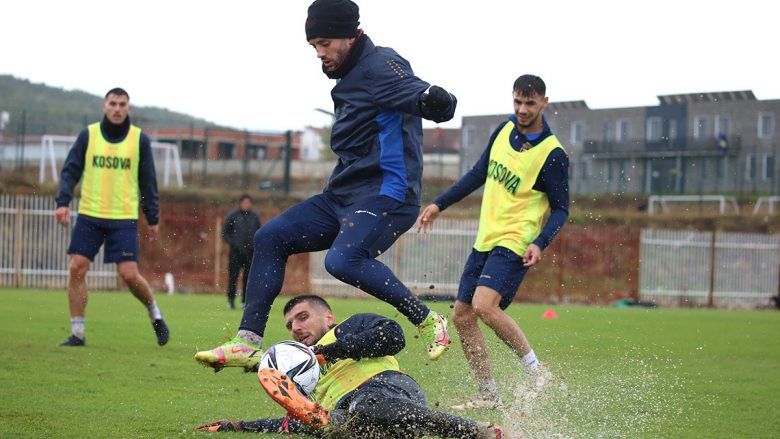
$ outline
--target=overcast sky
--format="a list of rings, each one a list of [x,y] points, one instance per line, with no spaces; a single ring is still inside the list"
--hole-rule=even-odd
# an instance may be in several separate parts
[[[462,116],[511,112],[511,83],[522,73],[536,73],[546,80],[550,101],[585,100],[591,108],[655,105],[660,94],[752,89],[759,99],[780,99],[780,62],[777,51],[779,6],[768,0],[712,1],[683,0],[625,1],[508,1],[358,0],[361,11],[361,26],[377,45],[392,47],[411,62],[416,75],[453,93],[460,99],[455,119],[441,126],[459,127]],[[129,90],[132,104],[164,107],[242,129],[281,130],[323,125],[328,119],[314,108],[333,109],[329,92],[335,82],[324,77],[314,51],[305,41],[304,24],[309,0],[240,0],[234,1],[162,0],[105,1],[7,0],[0,3],[0,72],[67,89],[79,89],[102,96],[110,87],[121,86]]]

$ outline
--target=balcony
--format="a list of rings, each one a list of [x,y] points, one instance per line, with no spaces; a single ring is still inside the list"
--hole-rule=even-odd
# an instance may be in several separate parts
[[[639,155],[646,153],[666,152],[696,154],[725,154],[732,155],[737,153],[741,147],[741,136],[729,136],[725,138],[712,137],[700,138],[663,139],[656,141],[651,141],[634,139],[627,142],[620,142],[589,139],[584,142],[584,153],[591,154],[624,155],[622,154]]]

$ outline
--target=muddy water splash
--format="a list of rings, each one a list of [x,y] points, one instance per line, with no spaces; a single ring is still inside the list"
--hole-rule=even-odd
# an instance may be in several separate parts
[[[502,424],[512,437],[521,437],[525,439],[558,438],[604,438],[657,437],[667,424],[684,422],[683,403],[684,387],[680,378],[675,373],[676,366],[674,361],[657,357],[647,361],[647,355],[633,355],[629,352],[619,361],[614,361],[614,357],[595,368],[583,369],[578,365],[560,363],[547,365],[553,376],[542,391],[537,393],[524,375],[508,376],[503,379],[513,383],[502,388],[506,389],[502,395],[504,405],[501,410]]]

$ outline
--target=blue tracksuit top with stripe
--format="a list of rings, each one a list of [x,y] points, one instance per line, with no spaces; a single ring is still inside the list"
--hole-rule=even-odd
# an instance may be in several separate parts
[[[362,35],[366,40],[361,52],[352,55],[358,57],[356,64],[337,83],[331,92],[334,105],[335,120],[331,135],[331,148],[339,158],[324,191],[331,193],[344,206],[364,198],[377,195],[384,195],[408,204],[419,205],[423,169],[422,154],[422,115],[419,103],[421,95],[431,85],[414,75],[409,63],[392,49],[375,46],[368,36]],[[453,114],[456,106],[454,101],[450,110]]]

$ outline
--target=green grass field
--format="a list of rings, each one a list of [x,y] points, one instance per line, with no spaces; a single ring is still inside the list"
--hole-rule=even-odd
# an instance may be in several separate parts
[[[628,438],[777,437],[780,426],[776,411],[780,396],[780,313],[676,309],[621,309],[573,306],[557,306],[558,320],[541,320],[545,306],[515,304],[509,309],[533,342],[535,350],[558,378],[548,395],[523,410],[469,412],[468,417],[507,424],[527,437]],[[158,348],[145,311],[129,293],[91,293],[87,312],[87,348],[60,348],[55,345],[70,333],[66,293],[0,289],[0,343],[5,361],[0,371],[0,437],[90,438],[95,437],[211,437],[215,435],[191,431],[197,424],[222,418],[252,419],[283,414],[262,392],[254,375],[230,369],[215,374],[191,360],[198,348],[211,348],[233,332],[240,318],[240,311],[226,311],[222,296],[160,296],[157,300],[172,330],[171,343]],[[430,404],[444,408],[473,391],[473,383],[456,339],[452,349],[439,362],[429,363],[411,325],[388,306],[375,300],[333,300],[334,310],[341,319],[354,312],[371,311],[399,319],[407,333],[407,348],[398,357],[403,369],[416,378],[428,394]],[[491,333],[492,358],[506,400],[520,366]],[[287,338],[279,315],[283,297],[275,304],[266,336],[267,343]],[[449,313],[449,303],[434,303],[433,308]]]

